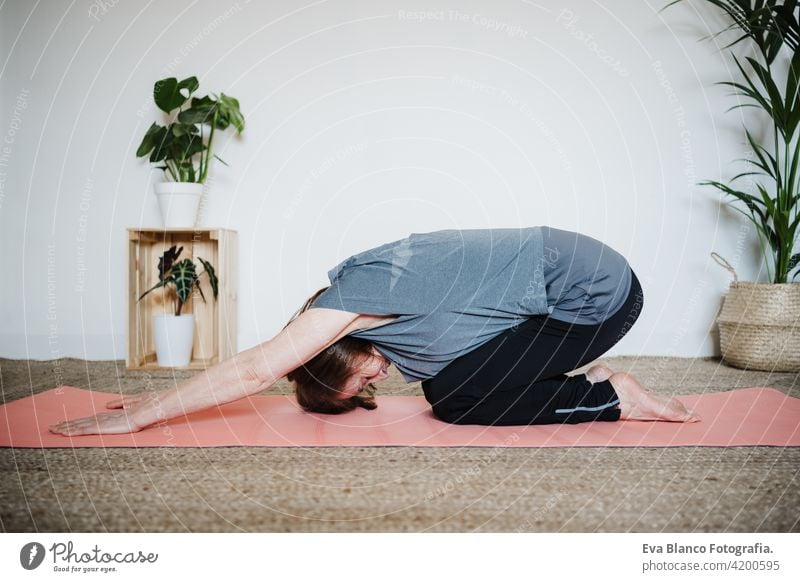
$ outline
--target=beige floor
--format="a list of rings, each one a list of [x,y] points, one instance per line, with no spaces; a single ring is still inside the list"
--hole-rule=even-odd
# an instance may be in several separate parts
[[[555,449],[295,448],[17,450],[0,448],[0,523],[3,531],[178,531],[357,531],[650,532],[655,531],[800,532],[800,449],[768,447],[726,448],[687,447],[658,449],[606,448]],[[68,359],[46,362],[0,360],[0,385],[4,402],[63,384],[101,390],[137,391],[167,386],[188,375],[129,373],[122,362],[89,362]],[[751,386],[771,386],[800,398],[798,375],[736,370],[711,359],[641,358],[604,358],[614,370],[633,372],[647,387],[664,394],[687,394]],[[406,385],[394,368],[391,378],[379,384],[383,394],[421,394],[419,383]],[[282,380],[266,393],[288,393],[291,387]]]

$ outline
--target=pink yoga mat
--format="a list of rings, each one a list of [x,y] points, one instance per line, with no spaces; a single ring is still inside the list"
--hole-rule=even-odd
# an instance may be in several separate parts
[[[315,447],[319,446],[518,447],[607,447],[730,446],[800,446],[800,401],[772,388],[749,388],[717,393],[678,397],[684,404],[696,410],[703,417],[700,423],[679,423],[630,421],[584,423],[573,425],[544,425],[493,427],[474,425],[452,425],[435,419],[424,397],[382,396],[377,398],[378,408],[372,412],[362,409],[339,415],[310,414],[302,411],[293,396],[256,396],[162,423],[133,434],[69,437],[51,434],[46,427],[62,420],[86,416],[105,410],[105,403],[120,396],[63,386],[0,406],[0,446],[33,448],[82,447],[161,447],[290,446]]]

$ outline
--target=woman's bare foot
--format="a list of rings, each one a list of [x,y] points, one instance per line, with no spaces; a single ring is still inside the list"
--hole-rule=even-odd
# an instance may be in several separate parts
[[[678,422],[696,422],[701,419],[695,412],[688,409],[676,398],[657,395],[645,390],[632,375],[625,373],[613,373],[609,379],[620,400],[620,419],[629,420],[654,420]]]
[[[612,370],[603,364],[597,364],[597,365],[590,367],[585,374],[587,378],[592,384],[607,380],[615,373]]]

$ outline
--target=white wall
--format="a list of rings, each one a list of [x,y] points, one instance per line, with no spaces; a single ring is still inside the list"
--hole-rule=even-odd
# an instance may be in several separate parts
[[[660,11],[666,1],[459,1],[175,2],[8,0],[0,10],[2,48],[0,150],[0,216],[2,231],[0,357],[124,359],[126,322],[126,227],[160,225],[151,183],[161,177],[133,154],[143,134],[158,114],[150,95],[155,79],[198,75],[201,94],[222,91],[239,98],[248,123],[242,139],[221,138],[218,152],[231,166],[215,165],[205,224],[240,231],[240,350],[272,337],[309,294],[327,283],[325,272],[348,255],[417,232],[447,228],[474,228],[547,224],[583,232],[606,242],[627,256],[645,286],[645,309],[637,324],[611,354],[703,356],[715,354],[714,316],[731,277],[708,257],[714,249],[733,262],[742,279],[764,280],[754,231],[711,190],[695,186],[700,179],[734,175],[742,167],[731,161],[744,155],[740,112],[724,113],[735,101],[716,82],[733,76],[732,61],[712,42],[697,39],[722,27],[722,19],[701,1]]]

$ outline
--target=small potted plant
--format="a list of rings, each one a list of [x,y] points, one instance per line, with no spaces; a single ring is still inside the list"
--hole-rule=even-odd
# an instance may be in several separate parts
[[[200,285],[200,276],[207,274],[214,298],[218,297],[218,279],[212,265],[202,258],[196,257],[205,270],[198,274],[195,264],[189,259],[177,260],[184,248],[173,246],[160,257],[158,265],[159,282],[140,296],[138,301],[156,289],[166,288],[174,306],[174,315],[170,313],[153,315],[153,333],[158,362],[161,367],[180,367],[187,366],[191,360],[194,331],[194,314],[181,314],[182,309],[196,287],[203,301],[206,300]]]
[[[165,227],[195,227],[200,199],[212,157],[225,164],[221,158],[213,154],[213,142],[216,130],[225,130],[232,126],[239,135],[244,129],[244,118],[239,109],[239,102],[234,98],[221,93],[218,97],[214,95],[197,98],[192,96],[199,86],[198,78],[190,77],[179,81],[175,78],[166,78],[155,83],[153,94],[156,105],[169,116],[170,121],[165,127],[154,122],[147,131],[136,153],[137,157],[149,156],[149,161],[164,172],[168,180],[154,184],[155,190]]]

